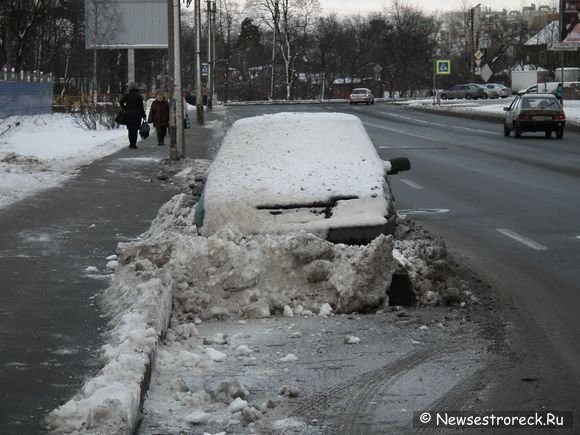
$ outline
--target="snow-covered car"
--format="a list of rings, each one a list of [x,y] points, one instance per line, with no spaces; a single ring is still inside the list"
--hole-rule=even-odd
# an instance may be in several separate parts
[[[511,95],[511,89],[502,84],[492,83],[488,83],[484,85],[484,91],[488,98],[506,98]]]
[[[366,103],[367,105],[374,104],[374,97],[371,91],[367,88],[354,88],[351,92],[349,99],[350,105],[361,103]]]
[[[516,138],[519,138],[523,132],[531,132],[544,131],[546,137],[550,137],[553,131],[558,139],[562,139],[566,120],[565,114],[557,98],[551,94],[531,94],[518,95],[509,106],[504,108],[505,113],[504,124],[504,135],[508,137],[513,129]]]
[[[234,224],[245,234],[289,234],[303,230],[336,243],[360,244],[369,242],[379,235],[393,233],[395,228],[396,212],[388,175],[411,169],[407,158],[396,158],[385,162],[380,158],[360,119],[353,115],[334,113],[280,113],[237,120],[230,128],[208,173],[203,193],[195,211],[195,223],[199,235],[210,236],[228,224]]]

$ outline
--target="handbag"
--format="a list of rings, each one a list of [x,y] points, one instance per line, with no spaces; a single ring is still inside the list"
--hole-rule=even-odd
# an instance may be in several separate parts
[[[121,109],[117,115],[116,114],[115,121],[116,123],[122,125],[126,125],[127,121],[126,120],[126,114],[125,110]]]
[[[140,127],[139,132],[140,135],[142,139],[146,139],[149,136],[150,130],[149,124],[147,122],[143,122]]]

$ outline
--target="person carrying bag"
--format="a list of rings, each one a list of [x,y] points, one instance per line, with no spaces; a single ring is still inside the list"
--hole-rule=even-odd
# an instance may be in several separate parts
[[[129,143],[129,148],[133,149],[137,149],[136,141],[137,143],[138,133],[142,125],[142,121],[146,120],[146,114],[144,109],[143,98],[139,91],[138,83],[130,82],[128,88],[129,92],[122,97],[119,103],[122,110],[124,110],[126,114],[126,125],[128,132]]]

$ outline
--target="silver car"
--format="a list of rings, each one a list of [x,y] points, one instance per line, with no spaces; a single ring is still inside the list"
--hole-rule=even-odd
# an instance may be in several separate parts
[[[493,83],[488,83],[484,85],[483,84],[485,93],[486,93],[488,98],[506,98],[511,95],[511,89],[501,84]]]
[[[441,91],[439,94],[440,98],[444,100],[448,99],[459,98],[471,99],[486,98],[487,96],[484,91],[481,85],[473,84],[466,84],[464,85],[456,85],[446,90]]]
[[[374,104],[374,96],[368,88],[356,88],[351,91],[350,98],[350,105],[361,103],[366,103],[367,105]]]

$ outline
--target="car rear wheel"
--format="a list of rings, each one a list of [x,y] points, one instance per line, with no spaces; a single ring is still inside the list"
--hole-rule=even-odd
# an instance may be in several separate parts
[[[520,138],[522,134],[522,130],[520,128],[516,127],[514,131],[514,134],[516,138]]]
[[[511,131],[505,123],[504,124],[504,136],[508,137],[509,136],[510,136]]]
[[[447,94],[441,94],[440,97],[442,100],[447,100],[448,98]]]
[[[552,134],[552,131],[551,130],[547,130],[546,132],[545,130],[545,137],[550,138]]]
[[[556,136],[558,139],[562,139],[563,138],[564,132],[563,128],[560,128],[556,130]]]

